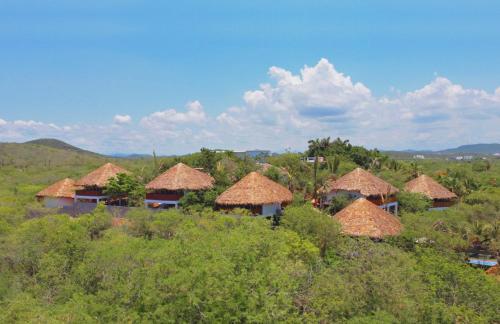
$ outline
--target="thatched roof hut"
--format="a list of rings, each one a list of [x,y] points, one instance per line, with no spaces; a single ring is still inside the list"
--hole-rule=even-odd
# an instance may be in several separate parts
[[[37,193],[36,196],[38,198],[43,198],[47,197],[56,198],[69,198],[73,199],[75,195],[75,191],[76,187],[75,185],[75,181],[69,178],[64,179],[59,181],[51,185]]]
[[[431,199],[436,200],[452,200],[457,198],[456,194],[450,191],[435,180],[427,175],[421,175],[405,184],[405,191],[415,193],[419,193],[424,195]]]
[[[357,192],[366,197],[370,196],[391,195],[400,191],[389,183],[358,167],[352,171],[346,174],[328,185],[329,190],[334,191],[338,191]]]
[[[110,179],[121,173],[130,173],[126,169],[111,163],[107,163],[91,172],[77,181],[76,184],[77,186],[88,187],[96,187],[101,188],[105,187]]]
[[[216,204],[224,206],[255,206],[279,203],[279,204],[291,202],[293,198],[292,194],[288,189],[281,185],[256,172],[251,172],[224,192],[216,199]]]
[[[182,163],[178,163],[157,177],[146,185],[146,190],[166,190],[170,191],[189,190],[204,190],[212,188],[215,181],[213,177],[203,172],[190,167]]]
[[[379,239],[388,236],[398,235],[402,229],[402,225],[398,218],[387,212],[364,198],[360,198],[333,216],[335,219],[341,223],[343,233],[354,236],[366,236]]]

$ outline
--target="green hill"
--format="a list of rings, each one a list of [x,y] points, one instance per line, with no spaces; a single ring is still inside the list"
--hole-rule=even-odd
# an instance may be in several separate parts
[[[57,139],[47,138],[42,138],[40,139],[33,140],[23,143],[26,144],[38,145],[42,146],[71,151],[90,154],[96,155],[100,155],[99,154],[89,151],[87,151],[67,143],[63,141]]]
[[[27,167],[36,166],[48,168],[59,166],[94,164],[104,160],[104,157],[92,152],[79,149],[63,142],[57,143],[55,142],[48,142],[53,145],[48,145],[40,144],[35,141],[35,143],[31,142],[25,143],[0,143],[0,166],[4,166]],[[53,144],[61,145],[60,143],[67,145],[57,147]]]

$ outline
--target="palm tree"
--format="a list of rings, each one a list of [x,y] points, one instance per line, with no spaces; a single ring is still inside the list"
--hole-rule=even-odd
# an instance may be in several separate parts
[[[335,156],[330,156],[326,158],[326,163],[327,161],[329,171],[332,173],[336,173],[338,170],[340,163],[340,159],[338,155],[333,155]]]
[[[308,141],[309,147],[309,153],[313,155],[315,158],[314,162],[313,179],[313,199],[317,199],[317,178],[318,160],[322,145],[322,141],[320,139],[316,139],[314,140],[310,140]],[[329,137],[328,140],[329,142]]]
[[[411,162],[410,165],[410,170],[411,178],[416,178],[420,176],[421,174],[421,166],[417,164],[419,163],[413,162]]]

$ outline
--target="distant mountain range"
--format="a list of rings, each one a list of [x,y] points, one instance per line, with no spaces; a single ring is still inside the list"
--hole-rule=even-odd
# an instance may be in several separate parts
[[[500,143],[492,143],[490,144],[472,144],[459,146],[459,147],[442,150],[433,151],[431,150],[415,150],[393,151],[386,151],[387,153],[400,154],[419,154],[426,155],[457,155],[461,154],[480,155],[491,155],[496,153],[500,153]]]
[[[496,153],[500,153],[500,143],[491,143],[489,144],[472,144],[459,146],[459,147],[436,151],[428,150],[414,150],[392,151],[383,151],[389,154],[401,156],[406,156],[419,154],[426,155],[457,155],[461,154],[480,155],[491,155]],[[104,157],[104,155],[82,149],[57,139],[47,138],[42,138],[22,143],[23,144],[42,146],[58,149]],[[153,155],[145,154],[125,154],[118,153],[106,155],[115,158],[125,158],[132,159],[149,158]]]
[[[491,154],[500,153],[500,144],[498,143],[494,143],[490,144],[479,144],[463,145],[456,148],[439,151],[446,154],[462,153],[481,154]]]
[[[113,154],[109,154],[110,157],[119,158],[134,159],[150,158],[154,157],[150,154],[135,154],[119,153],[115,153]]]

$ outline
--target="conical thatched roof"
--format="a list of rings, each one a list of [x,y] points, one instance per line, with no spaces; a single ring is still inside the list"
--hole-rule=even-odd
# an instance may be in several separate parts
[[[456,194],[450,191],[446,188],[430,177],[426,175],[422,175],[406,183],[405,187],[405,191],[415,193],[420,193],[432,199],[453,199],[457,198]]]
[[[329,185],[329,189],[333,191],[339,190],[348,191],[353,191],[358,192],[365,196],[377,196],[397,193],[398,189],[387,182],[360,168],[357,168],[338,179]]]
[[[146,185],[147,190],[203,190],[212,188],[215,180],[209,175],[203,172],[190,167],[182,163],[178,163],[157,177]]]
[[[76,182],[76,186],[85,186],[89,187],[93,186],[98,187],[105,187],[110,179],[121,173],[129,173],[127,170],[119,166],[115,165],[111,163],[107,163],[102,166],[83,177]]]
[[[36,197],[44,197],[65,198],[74,198],[75,192],[75,181],[66,177],[65,179],[59,181],[53,184],[36,194]]]
[[[216,203],[220,205],[236,206],[241,205],[252,205],[256,206],[266,204],[290,202],[292,201],[292,194],[288,189],[281,185],[256,172],[251,172],[224,192],[217,198]]]
[[[346,234],[354,236],[367,236],[373,238],[382,238],[386,236],[398,235],[402,229],[402,225],[397,217],[387,212],[364,198],[359,198],[341,211],[334,215],[334,219],[340,222],[342,227],[342,231]]]

